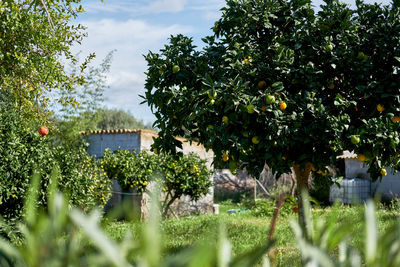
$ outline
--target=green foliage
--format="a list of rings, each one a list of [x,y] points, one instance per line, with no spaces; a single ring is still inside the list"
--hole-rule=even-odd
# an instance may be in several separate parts
[[[233,256],[230,243],[226,238],[225,232],[222,227],[215,234],[194,246],[185,248],[176,253],[165,253],[160,238],[159,219],[157,209],[153,207],[150,221],[143,225],[136,238],[131,234],[126,234],[125,238],[118,242],[114,241],[107,236],[99,226],[100,217],[97,212],[86,215],[76,208],[70,209],[63,195],[57,192],[56,186],[52,186],[48,193],[48,209],[39,209],[34,205],[27,205],[25,220],[20,223],[19,226],[24,242],[13,243],[0,237],[0,262],[4,267],[18,266],[122,266],[147,266],[151,267],[166,266],[191,266],[195,267],[210,266],[238,266],[249,267],[263,261],[263,266],[269,266],[269,262],[265,254],[271,247],[272,243],[267,243],[245,253]],[[27,203],[35,203],[37,199],[39,176],[34,177]],[[53,174],[51,181],[53,185],[57,182]],[[8,227],[2,220],[1,225],[3,229]]]
[[[164,214],[166,214],[171,204],[182,196],[189,196],[192,200],[197,200],[203,195],[207,194],[212,184],[210,180],[211,172],[207,168],[205,161],[200,159],[196,154],[183,155],[178,158],[165,154],[150,154],[145,151],[138,153],[136,151],[120,150],[113,151],[105,150],[101,163],[108,177],[117,179],[123,190],[135,189],[139,192],[144,192],[155,173],[160,172],[164,178],[163,183],[163,190],[166,194],[163,207]]]
[[[118,129],[152,129],[151,125],[147,125],[143,123],[143,121],[137,119],[131,114],[122,110],[114,109],[103,109],[98,110],[98,114],[101,120],[97,124],[97,129],[109,130]]]
[[[57,144],[53,136],[42,137],[38,134],[39,122],[29,123],[20,117],[15,110],[7,106],[1,105],[0,110],[0,159],[0,214],[7,219],[19,218],[22,214],[23,202],[29,187],[31,176],[34,170],[42,176],[40,193],[38,199],[37,205],[45,205],[46,201],[45,193],[49,183],[49,173],[55,168],[59,168],[61,176],[59,180],[60,189],[69,195],[71,203],[83,209],[90,209],[97,205],[104,205],[109,196],[110,182],[104,175],[95,159],[89,156],[83,146],[76,146],[64,144]],[[49,133],[52,135],[52,128]]]
[[[334,183],[332,179],[333,179],[329,174],[325,176],[321,174],[317,174],[316,172],[312,172],[312,186],[309,193],[311,197],[317,200],[320,204],[324,204],[327,205],[329,204],[330,188]]]
[[[251,0],[247,1],[228,1],[222,11],[222,17],[215,23],[214,34],[203,39],[206,45],[203,49],[196,49],[191,39],[182,35],[172,36],[169,43],[158,53],[150,52],[146,57],[148,65],[145,100],[155,113],[157,120],[155,124],[161,131],[154,145],[159,150],[175,151],[181,144],[173,136],[182,136],[200,142],[215,152],[215,165],[229,164],[247,169],[251,174],[258,175],[266,163],[275,173],[287,173],[295,164],[301,167],[309,163],[322,170],[329,166],[344,149],[353,150],[359,154],[365,154],[371,175],[374,179],[380,176],[379,169],[384,166],[399,169],[400,124],[391,122],[400,112],[399,69],[400,65],[399,4],[382,5],[368,4],[358,1],[355,11],[337,0],[324,2],[320,11],[315,12],[310,1],[272,1]],[[360,136],[360,142],[356,144],[351,143],[351,135]],[[223,162],[223,153],[229,153],[229,162]],[[178,65],[181,70],[175,74],[172,70],[173,65]],[[282,108],[281,101],[285,102],[287,108]],[[383,112],[378,104],[384,107]]]
[[[212,184],[210,180],[212,173],[207,167],[205,160],[201,160],[197,155],[193,154],[182,155],[177,159],[170,155],[160,155],[161,161],[160,170],[165,178],[163,186],[163,191],[167,193],[165,197],[163,206],[164,214],[167,214],[169,207],[174,201],[182,196],[189,196],[192,200],[197,200],[202,196],[207,194]]]
[[[159,167],[159,160],[157,156],[144,152],[137,153],[136,151],[120,150],[113,151],[106,149],[103,155],[101,162],[107,176],[111,179],[115,178],[118,182],[123,190],[127,191],[131,189],[135,189],[139,192],[145,192],[148,183],[151,179],[153,175],[153,171]]]
[[[278,242],[266,242],[265,220],[244,217],[248,214],[211,216],[199,216],[184,220],[159,221],[159,214],[156,207],[152,207],[151,220],[135,228],[129,223],[124,222],[127,231],[116,238],[110,238],[100,226],[100,215],[96,212],[86,215],[80,209],[70,208],[66,199],[57,190],[57,180],[61,178],[56,171],[52,173],[47,194],[48,204],[46,208],[38,208],[35,204],[38,198],[40,179],[38,175],[34,176],[24,210],[26,215],[18,227],[22,242],[10,231],[8,237],[11,241],[0,236],[0,263],[4,266],[128,266],[216,266],[220,267],[231,266],[270,266],[269,262],[280,264],[293,264],[297,259],[293,254],[293,234],[287,229],[287,216],[277,224]],[[296,236],[296,243],[305,266],[397,266],[400,261],[397,247],[400,239],[398,220],[393,220],[382,230],[378,230],[374,206],[371,202],[366,205],[365,214],[365,223],[360,222],[361,211],[349,211],[357,208],[339,207],[332,209],[323,216],[318,216],[318,220],[307,233],[303,233],[295,222],[291,223]],[[166,235],[169,243],[179,243],[184,245],[172,251],[170,247],[164,245]],[[227,234],[235,243],[248,248],[238,252],[227,239]],[[360,246],[353,246],[354,236],[361,236]],[[11,230],[6,222],[2,220],[0,226],[3,230]],[[249,242],[249,238],[256,239],[258,244],[254,247],[253,242]],[[121,222],[114,223],[114,228],[121,228]],[[226,223],[226,227],[217,227],[222,221]],[[360,223],[365,232],[360,235]],[[153,191],[152,195],[159,195],[160,191]],[[311,222],[311,213],[307,219]]]
[[[71,46],[82,41],[85,35],[83,26],[79,24],[72,25],[71,23],[83,9],[79,4],[81,0],[53,0],[41,1],[20,0],[16,1],[0,1],[0,88],[7,96],[9,101],[19,107],[20,111],[28,114],[35,113],[40,113],[42,107],[47,106],[50,101],[48,96],[50,91],[62,88],[68,90],[83,82],[82,74],[70,75],[64,69],[64,63],[69,62],[76,63],[77,59],[72,55],[70,50]],[[62,104],[76,103],[75,99],[65,99],[59,98],[55,100]],[[82,71],[90,59],[94,55],[90,55],[81,66]]]
[[[259,200],[251,207],[251,211],[250,211],[253,216],[260,217],[272,217],[276,209],[277,204],[277,200]],[[295,213],[295,209],[297,208],[297,203],[296,199],[289,195],[285,197],[285,200],[279,211],[281,215],[287,215]]]
[[[400,256],[398,252],[398,248],[400,240],[399,222],[395,221],[383,231],[379,231],[377,224],[377,219],[375,206],[371,200],[365,205],[365,215],[364,219],[361,223],[364,230],[364,234],[361,240],[361,249],[349,244],[350,237],[355,235],[358,231],[357,226],[360,222],[360,218],[347,218],[339,224],[338,224],[333,213],[326,221],[319,219],[315,224],[315,229],[310,228],[307,232],[302,231],[296,223],[292,222],[292,227],[296,235],[297,242],[303,259],[304,266],[398,266],[400,263]],[[312,221],[312,217],[308,214],[307,220]],[[338,251],[338,257],[334,256],[333,252]],[[308,205],[305,200],[304,205]]]

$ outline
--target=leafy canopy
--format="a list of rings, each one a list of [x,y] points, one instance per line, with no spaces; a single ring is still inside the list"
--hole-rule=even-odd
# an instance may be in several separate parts
[[[123,190],[127,191],[131,189],[141,193],[147,190],[147,186],[152,180],[162,184],[162,191],[166,193],[163,197],[163,206],[162,204],[163,215],[166,216],[170,207],[175,201],[183,196],[188,196],[193,200],[197,200],[208,193],[212,184],[210,180],[212,172],[207,168],[206,161],[201,159],[196,154],[182,155],[179,159],[167,154],[151,154],[146,151],[138,153],[136,151],[120,150],[112,151],[106,148],[101,163],[107,175],[111,179],[116,179],[121,186]],[[161,173],[162,181],[157,181],[157,173]]]
[[[157,118],[155,125],[161,130],[154,147],[174,152],[182,144],[172,136],[182,136],[201,143],[215,152],[215,164],[232,168],[245,167],[253,174],[258,174],[266,163],[275,171],[282,173],[289,172],[291,166],[303,166],[310,162],[320,173],[344,150],[352,150],[363,156],[374,179],[381,175],[380,170],[383,166],[398,168],[399,162],[400,81],[399,77],[400,57],[400,26],[398,1],[386,6],[357,1],[355,10],[336,0],[326,0],[317,13],[313,8],[310,1],[297,1],[236,0],[227,2],[222,11],[222,17],[215,23],[213,36],[203,38],[206,46],[197,50],[190,38],[180,35],[172,36],[169,43],[158,53],[150,52],[146,57],[148,64],[145,99]],[[359,137],[359,142],[352,141],[352,135]]]
[[[24,112],[29,114],[33,111],[39,112],[39,107],[46,107],[50,101],[48,93],[56,88],[70,90],[76,85],[85,82],[80,73],[69,75],[64,69],[64,62],[77,63],[77,58],[69,51],[72,45],[80,42],[85,35],[83,26],[69,23],[85,10],[79,4],[81,0],[50,0],[42,1],[20,0],[0,1],[0,85],[1,93],[8,101],[12,102]],[[56,100],[63,104],[76,104],[74,99],[64,99],[60,98]],[[90,55],[81,66],[83,71],[88,61],[94,55]]]

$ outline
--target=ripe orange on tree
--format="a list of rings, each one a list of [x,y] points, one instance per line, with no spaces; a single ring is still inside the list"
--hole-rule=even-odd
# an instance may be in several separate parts
[[[280,102],[280,107],[281,111],[283,111],[287,108],[287,104],[283,101]]]
[[[361,161],[366,161],[367,159],[364,154],[358,154],[357,157],[358,160]]]

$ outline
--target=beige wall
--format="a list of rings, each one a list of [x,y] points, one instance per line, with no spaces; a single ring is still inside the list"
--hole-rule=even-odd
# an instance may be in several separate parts
[[[213,168],[212,164],[214,155],[212,151],[211,150],[207,151],[206,150],[203,146],[198,144],[194,142],[191,144],[184,139],[182,138],[178,138],[178,140],[182,142],[182,152],[186,155],[190,153],[194,153],[196,154],[202,159],[206,160],[209,168]],[[157,138],[157,134],[155,131],[149,130],[141,130],[140,146],[141,150],[150,150],[150,148],[153,143],[153,138]]]

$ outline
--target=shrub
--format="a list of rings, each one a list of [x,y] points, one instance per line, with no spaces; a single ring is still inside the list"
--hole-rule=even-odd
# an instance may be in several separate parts
[[[161,172],[161,177],[163,177],[163,191],[165,195],[163,207],[164,214],[166,214],[171,204],[182,196],[188,196],[194,200],[198,200],[203,195],[208,193],[209,189],[212,184],[210,180],[211,172],[207,169],[205,161],[193,154],[187,155],[183,155],[177,158],[166,154],[150,154],[145,151],[138,153],[136,151],[118,150],[114,151],[106,150],[104,154],[101,162],[108,177],[117,179],[120,185],[123,190],[130,190],[135,189],[139,192],[144,192],[149,182],[156,172]]]
[[[15,110],[7,108],[3,104],[0,108],[0,157],[0,214],[7,219],[12,219],[19,218],[22,213],[23,202],[30,183],[30,178],[34,170],[42,176],[41,185],[41,191],[39,195],[37,205],[46,205],[45,191],[49,183],[49,174],[55,167],[60,170],[61,178],[59,179],[60,189],[69,195],[71,204],[78,206],[83,209],[87,210],[97,205],[104,205],[108,197],[111,183],[104,175],[94,159],[90,157],[82,146],[77,147],[64,144],[56,144],[53,136],[49,136],[41,137],[37,132],[38,124],[34,123],[29,123],[18,115]]]
[[[277,200],[272,200],[266,199],[264,200],[260,200],[255,203],[251,208],[251,214],[258,217],[272,217],[275,211],[277,204]],[[285,215],[294,213],[294,210],[296,206],[297,208],[297,203],[296,199],[289,195],[287,195],[280,209],[280,214]]]
[[[107,176],[111,179],[115,178],[121,186],[122,190],[127,191],[135,189],[139,192],[145,191],[149,181],[153,175],[153,171],[159,167],[158,157],[156,155],[152,155],[146,152],[137,153],[136,151],[120,150],[112,151],[106,148],[101,161],[101,165],[104,169]]]
[[[167,193],[163,203],[163,214],[166,215],[171,204],[182,196],[188,196],[194,200],[198,200],[203,195],[207,194],[212,184],[210,177],[213,173],[206,167],[206,161],[200,159],[196,154],[191,154],[187,155],[183,155],[176,159],[170,155],[161,155],[161,170],[165,177],[163,187],[163,191]]]

